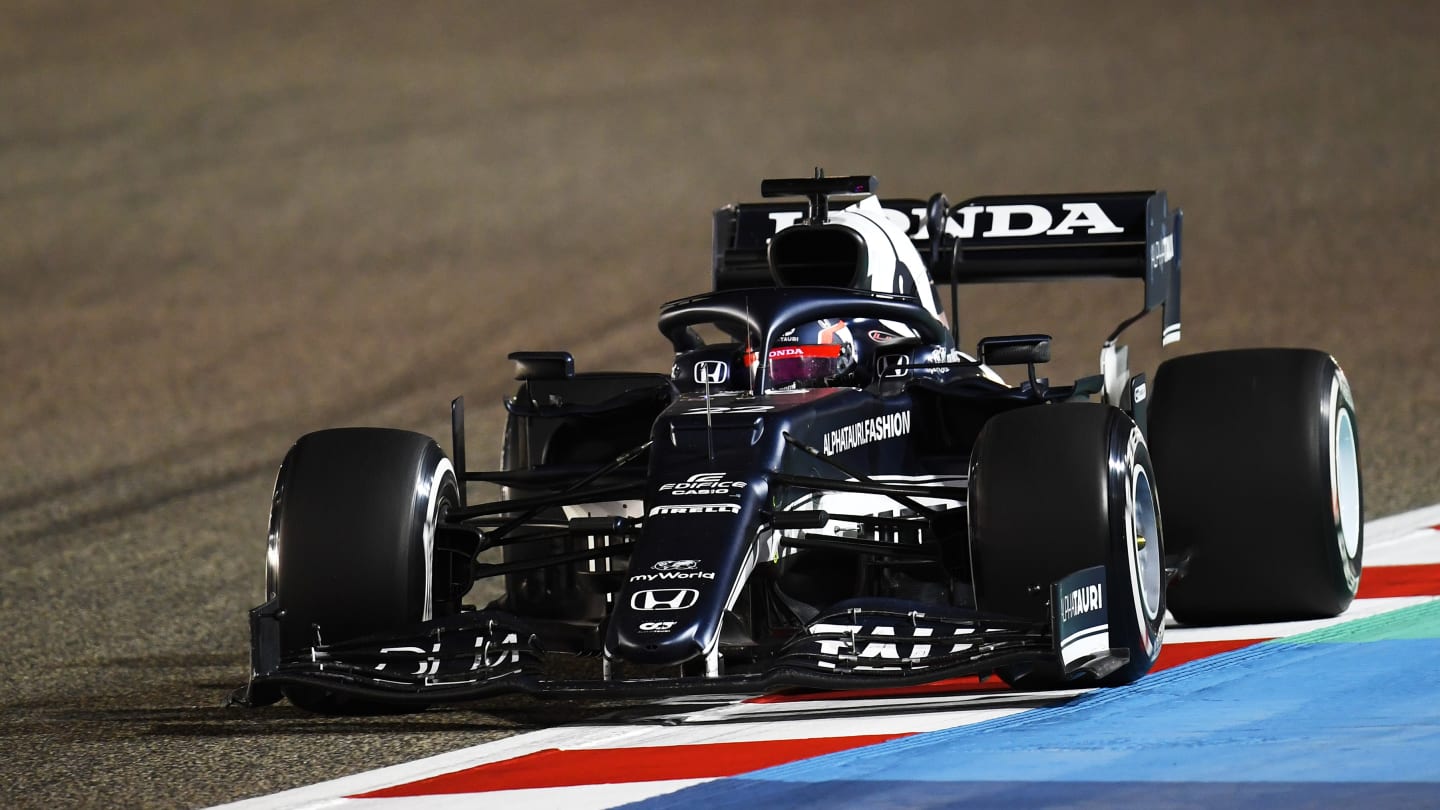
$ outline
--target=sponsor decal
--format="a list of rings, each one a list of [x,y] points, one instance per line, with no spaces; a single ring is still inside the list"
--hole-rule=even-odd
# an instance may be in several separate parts
[[[989,206],[969,205],[954,211],[951,218],[958,222],[958,236],[963,239],[976,238],[1030,237],[1043,234],[1049,236],[1069,236],[1078,232],[1093,234],[1120,234],[1125,230],[1115,225],[1098,203],[1090,202],[1061,203],[1065,215],[1056,224],[1052,212],[1043,206],[1031,204],[994,205]],[[976,226],[981,213],[988,215],[989,227],[982,231]]]
[[[901,336],[879,330],[870,330],[867,335],[871,340],[879,344],[885,344],[904,339]]]
[[[1082,614],[1100,610],[1103,606],[1103,592],[1100,584],[1091,584],[1063,594],[1061,600],[1061,621],[1068,621]]]
[[[713,414],[728,413],[762,413],[775,409],[774,405],[736,405],[734,406],[696,407],[682,412],[683,415]]]
[[[651,566],[652,570],[661,571],[688,571],[698,569],[699,560],[663,560],[655,563]]]
[[[505,664],[516,664],[520,662],[517,633],[508,633],[497,642],[484,635],[475,638],[473,656],[468,670],[472,672],[499,667]],[[442,645],[436,641],[429,650],[418,646],[401,646],[383,647],[378,651],[383,655],[403,653],[417,655],[416,670],[407,674],[419,676],[435,675],[440,671],[442,660]],[[382,662],[375,665],[377,671],[387,670],[387,663]]]
[[[704,504],[682,504],[660,505],[651,508],[647,515],[652,516],[708,514],[738,514],[741,508],[739,504],[729,503],[706,503]]]
[[[708,385],[718,385],[726,383],[729,378],[729,365],[723,361],[717,360],[696,361],[693,370],[694,381],[699,384]]]
[[[837,663],[823,658],[852,661],[856,659],[873,661],[870,665],[855,666],[855,670],[872,671],[899,670],[902,663],[911,663],[929,658],[963,652],[974,645],[957,639],[974,633],[973,628],[957,628],[948,636],[934,637],[936,627],[906,626],[898,630],[895,626],[883,624],[870,625],[817,623],[807,627],[811,634],[835,634],[840,637],[815,639],[822,660],[817,661],[818,666],[834,669]],[[871,640],[860,646],[855,639],[856,635],[902,637],[903,641],[890,642]],[[918,642],[914,640],[933,638],[935,642]],[[886,661],[894,661],[895,665],[886,665]]]
[[[946,223],[945,233],[962,238],[989,238],[1046,236],[1069,236],[1077,233],[1100,234],[1121,234],[1125,229],[1115,225],[1098,202],[1067,202],[1059,205],[1063,212],[1057,224],[1054,214],[1047,208],[1036,204],[970,205],[954,210]],[[924,208],[914,208],[908,216],[902,211],[883,209],[881,214],[894,225],[905,230],[907,236],[913,239],[927,236],[926,225],[927,213]],[[800,222],[804,215],[802,211],[773,212],[769,216],[776,233]],[[981,229],[978,222],[982,214],[989,218],[988,228]]]
[[[753,396],[730,391],[716,393],[709,395],[699,394],[683,395],[679,402],[689,407],[679,413],[682,415],[727,414],[756,414],[775,410],[777,406],[772,404],[757,404]],[[809,394],[809,390],[777,390],[767,392],[765,396],[769,399],[791,396],[804,396]]]
[[[911,425],[911,413],[908,409],[894,413],[862,420],[834,431],[827,432],[823,438],[823,450],[826,455],[833,455],[872,443],[909,434]]]
[[[1150,264],[1152,268],[1156,268],[1165,262],[1174,258],[1174,243],[1172,234],[1166,234],[1163,238],[1149,246]]]
[[[511,633],[504,636],[499,645],[494,645],[488,638],[482,637],[476,639],[475,644],[476,649],[474,662],[471,667],[472,671],[484,668],[491,668],[499,666],[505,663],[519,663],[520,659],[519,652],[513,648],[518,644],[518,634]]]
[[[703,473],[692,475],[685,481],[662,484],[659,489],[663,493],[684,496],[737,496],[746,485],[744,481],[725,480],[727,473]]]
[[[653,589],[637,591],[631,596],[631,607],[636,610],[643,611],[658,611],[681,610],[691,607],[698,601],[699,591],[694,589]]]
[[[893,379],[907,377],[910,373],[910,358],[904,355],[884,355],[877,359],[877,372],[881,378]]]
[[[646,582],[651,581],[686,580],[702,579],[707,580],[714,580],[716,576],[714,572],[692,571],[661,571],[656,573],[638,573],[630,576],[630,581]]]
[[[643,622],[638,625],[638,629],[642,632],[666,632],[671,630],[678,622],[674,621],[653,621],[651,622]]]
[[[1052,586],[1052,598],[1058,602],[1055,629],[1059,642],[1060,657],[1064,665],[1069,666],[1088,657],[1103,654],[1110,648],[1105,578],[1107,573],[1103,566],[1096,566],[1069,575]]]

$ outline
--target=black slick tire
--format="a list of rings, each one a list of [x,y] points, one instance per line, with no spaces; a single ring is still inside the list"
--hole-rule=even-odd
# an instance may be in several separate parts
[[[437,591],[432,577],[435,526],[459,500],[454,468],[434,440],[415,432],[377,428],[344,428],[311,433],[299,439],[286,456],[278,477],[272,508],[266,596],[279,599],[281,656],[295,655],[318,643],[327,644],[401,628],[432,618]],[[287,686],[283,692],[297,707],[332,714],[363,714],[394,709],[313,687]]]
[[[1036,406],[1004,413],[990,419],[979,434],[971,459],[969,509],[977,604],[981,611],[1041,621],[1049,620],[1049,585],[1075,572],[1098,565],[1106,566],[1110,649],[1125,649],[1130,659],[1100,680],[1086,674],[1067,680],[1058,664],[1001,669],[999,675],[1013,686],[1030,689],[1129,684],[1149,671],[1160,651],[1165,611],[1163,551],[1154,473],[1143,436],[1127,414],[1109,405],[1084,403]]]
[[[1349,606],[1358,587],[1363,555],[1363,506],[1355,412],[1348,383],[1335,360],[1323,352],[1301,349],[1251,349],[1194,354],[1165,361],[1157,371],[1149,414],[1149,436],[1164,504],[1165,531],[1170,552],[1186,559],[1182,576],[1169,588],[1169,606],[1176,619],[1187,624],[1251,623],[1337,616]]]

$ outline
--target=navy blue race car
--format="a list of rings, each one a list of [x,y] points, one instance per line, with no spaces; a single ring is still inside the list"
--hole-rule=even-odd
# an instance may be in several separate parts
[[[1353,400],[1341,368],[1324,352],[1286,348],[1212,352],[1167,359],[1152,378],[1130,370],[1120,333],[1158,309],[1166,344],[1180,337],[1181,219],[1162,191],[981,197],[952,206],[946,199],[878,199],[873,177],[816,177],[763,181],[761,201],[715,211],[712,291],[662,305],[658,328],[675,350],[671,373],[577,373],[568,352],[517,352],[500,471],[466,467],[463,400],[453,402],[450,456],[429,436],[383,428],[338,428],[300,437],[282,462],[270,511],[266,602],[250,612],[252,676],[235,700],[253,706],[281,700],[329,714],[417,706],[513,691],[545,695],[652,695],[903,686],[980,673],[1026,689],[1126,684],[1146,674],[1160,652],[1167,611],[1183,623],[1251,622],[1338,615],[1355,596],[1362,559],[1361,487]],[[958,287],[969,284],[1087,277],[1133,278],[1143,286],[1143,304],[1102,344],[1099,374],[1056,386],[1036,372],[1050,357],[1050,337],[1038,333],[984,337],[971,354],[956,346]],[[504,582],[501,596],[476,606],[471,592],[480,581]],[[500,501],[472,502],[471,483],[499,485]]]

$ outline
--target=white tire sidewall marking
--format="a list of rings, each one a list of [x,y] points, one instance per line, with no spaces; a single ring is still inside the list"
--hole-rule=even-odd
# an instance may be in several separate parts
[[[1157,527],[1159,523],[1159,507],[1153,496],[1153,478],[1138,464],[1137,449],[1146,445],[1138,427],[1132,426],[1126,449],[1125,460],[1126,475],[1125,510],[1125,525],[1127,549],[1126,557],[1129,573],[1131,597],[1137,629],[1146,654],[1153,657],[1161,646],[1164,628],[1162,621],[1153,639],[1149,631],[1150,625],[1159,619],[1160,591],[1156,592],[1156,613],[1148,616],[1148,607],[1144,588],[1141,579],[1143,575],[1137,544],[1137,526],[1138,488],[1140,477],[1144,476],[1150,489]]]
[[[448,474],[451,479],[455,479],[453,463],[447,458],[442,456],[441,460],[435,467],[430,477],[426,519],[422,531],[422,539],[424,550],[424,594],[422,612],[422,622],[433,619],[433,609],[434,547],[440,499],[440,493]]]
[[[1358,451],[1352,414],[1347,405],[1349,386],[1337,365],[1329,394],[1328,420],[1329,480],[1332,511],[1336,534],[1336,539],[1345,569],[1344,573],[1348,583],[1354,586],[1353,561],[1360,552],[1363,517],[1360,513],[1359,470]]]

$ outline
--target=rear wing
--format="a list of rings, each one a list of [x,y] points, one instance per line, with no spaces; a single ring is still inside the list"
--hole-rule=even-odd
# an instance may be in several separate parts
[[[1180,337],[1181,210],[1170,211],[1164,190],[1102,193],[990,196],[973,198],[949,207],[939,195],[928,202],[916,199],[880,199],[884,215],[904,230],[928,265],[932,280],[943,285],[1095,278],[1129,278],[1144,281],[1144,313],[1163,307],[1162,341],[1167,345]],[[805,202],[731,204],[714,212],[712,247],[714,284],[717,290],[775,285],[767,260],[768,241],[777,231],[802,221],[810,209]],[[948,212],[937,243],[932,239],[928,210]]]

